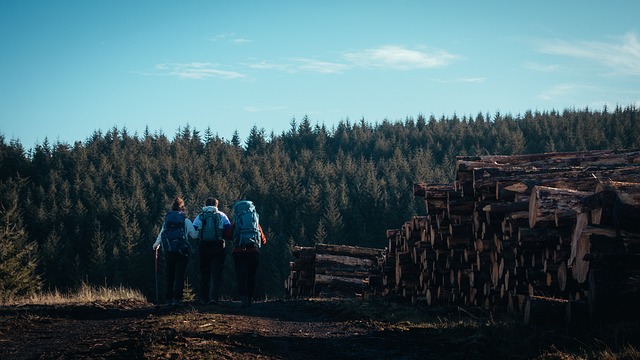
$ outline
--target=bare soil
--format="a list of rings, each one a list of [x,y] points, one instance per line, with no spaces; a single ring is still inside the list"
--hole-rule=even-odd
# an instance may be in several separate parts
[[[584,338],[572,337],[566,333],[507,327],[463,317],[463,313],[456,315],[432,312],[415,321],[397,320],[409,316],[391,305],[337,301],[260,301],[247,308],[240,307],[239,303],[230,301],[215,305],[203,306],[192,304],[179,308],[159,307],[146,303],[125,302],[83,305],[0,307],[0,359],[307,359],[483,359],[502,358],[519,359],[542,358],[566,358],[567,352],[585,348]]]

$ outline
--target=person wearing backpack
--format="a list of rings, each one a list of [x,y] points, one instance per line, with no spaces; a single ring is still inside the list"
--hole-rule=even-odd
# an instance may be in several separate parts
[[[167,303],[174,306],[181,306],[184,288],[184,278],[188,262],[189,254],[192,250],[192,248],[189,238],[196,239],[198,235],[190,219],[186,217],[184,201],[181,197],[176,197],[169,212],[165,215],[165,219],[161,230],[153,246],[154,251],[161,248],[165,254],[166,264],[166,295]]]
[[[201,277],[200,296],[200,300],[202,304],[217,304],[219,300],[221,284],[222,274],[224,267],[226,253],[225,248],[225,242],[223,238],[223,231],[231,226],[230,222],[226,214],[218,209],[218,199],[212,198],[208,198],[206,201],[201,213],[196,217],[193,223],[199,234],[199,256]]]
[[[249,307],[253,301],[255,286],[255,278],[259,262],[259,252],[262,244],[266,244],[266,238],[259,223],[259,216],[252,201],[244,200],[240,200],[234,206],[234,220],[229,231],[232,235],[234,242],[234,247],[232,251],[236,273],[238,289],[242,307]]]

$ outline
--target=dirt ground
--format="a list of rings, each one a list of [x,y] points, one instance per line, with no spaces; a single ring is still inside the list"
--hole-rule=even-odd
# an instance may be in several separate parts
[[[498,328],[479,330],[476,325],[438,326],[438,321],[443,321],[438,314],[432,314],[431,325],[402,321],[376,321],[377,313],[397,311],[391,307],[368,308],[364,304],[354,311],[353,305],[346,306],[329,301],[278,301],[255,302],[250,308],[241,308],[239,303],[230,301],[213,306],[187,305],[181,308],[156,307],[151,304],[122,302],[108,305],[94,304],[78,306],[29,306],[0,308],[0,359],[307,359],[447,359],[534,358],[544,353],[553,353],[558,345],[552,341],[540,340],[508,344]],[[395,314],[387,314],[383,318],[390,319]]]

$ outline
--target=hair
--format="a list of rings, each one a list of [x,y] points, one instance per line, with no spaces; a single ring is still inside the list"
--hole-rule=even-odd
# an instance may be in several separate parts
[[[175,211],[183,211],[185,210],[185,206],[184,201],[181,197],[177,196],[174,200],[172,207],[172,210]]]
[[[207,198],[205,204],[205,206],[215,206],[217,207],[219,202],[217,198]]]

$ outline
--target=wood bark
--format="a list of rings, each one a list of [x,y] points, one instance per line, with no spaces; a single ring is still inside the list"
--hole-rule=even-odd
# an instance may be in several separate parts
[[[553,221],[557,227],[562,219],[574,218],[578,213],[582,213],[593,210],[585,205],[583,200],[593,193],[574,190],[554,188],[542,186],[535,186],[532,191],[529,201],[529,227],[534,228],[538,221]]]
[[[316,254],[320,253],[338,255],[346,255],[354,257],[368,257],[375,258],[379,256],[383,251],[383,249],[369,248],[353,246],[338,245],[328,244],[317,244],[315,247]]]

